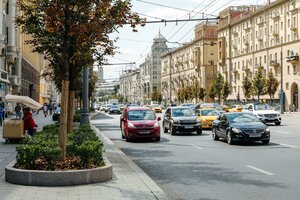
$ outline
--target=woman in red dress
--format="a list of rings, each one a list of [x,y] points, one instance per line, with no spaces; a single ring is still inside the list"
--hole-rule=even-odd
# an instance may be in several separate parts
[[[32,116],[32,112],[31,114],[30,109],[29,107],[24,107],[26,108],[23,108],[24,115],[22,119],[24,120],[24,129],[28,131],[26,132],[31,136],[36,132],[36,128],[37,126]]]

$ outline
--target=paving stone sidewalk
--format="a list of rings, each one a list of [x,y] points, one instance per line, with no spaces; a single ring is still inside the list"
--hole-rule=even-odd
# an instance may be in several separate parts
[[[124,154],[120,150],[116,148],[108,138],[103,138],[104,136],[96,129],[98,134],[104,142],[106,154],[107,159],[113,164],[113,180],[103,183],[79,186],[61,187],[43,187],[23,186],[10,184],[5,181],[3,170],[8,160],[13,160],[15,156],[15,148],[16,144],[5,144],[2,138],[2,131],[1,129],[0,150],[0,163],[2,163],[0,171],[0,188],[0,200],[31,200],[35,199],[52,200],[97,200],[101,199],[106,200],[126,200],[135,199],[133,200],[167,199],[166,195],[160,187],[144,172]],[[35,117],[40,129],[47,123],[53,123],[50,117],[44,118],[41,114]]]

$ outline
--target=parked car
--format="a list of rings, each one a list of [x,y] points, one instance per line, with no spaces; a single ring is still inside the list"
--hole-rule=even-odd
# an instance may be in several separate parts
[[[233,105],[229,110],[229,112],[241,112],[243,110],[243,106],[241,105]]]
[[[162,113],[162,109],[159,105],[155,104],[151,105],[151,108],[157,113]]]
[[[132,139],[147,138],[153,138],[157,141],[160,141],[160,126],[159,122],[162,118],[156,116],[155,112],[150,108],[146,107],[127,107],[129,108],[125,108],[120,118],[120,123],[121,133],[123,140],[125,137],[127,142],[128,141]]]
[[[53,121],[59,121],[60,114],[61,108],[59,107],[57,107],[53,113],[52,118]]]
[[[111,105],[109,109],[108,108],[108,113],[111,114],[115,113],[120,114],[121,114],[121,111],[119,106],[117,105]]]
[[[201,136],[202,132],[201,124],[198,118],[195,113],[191,108],[187,107],[169,107],[166,111],[163,120],[163,129],[165,134],[169,131],[171,135],[172,135],[179,131],[180,132],[192,132],[196,131],[197,134]]]
[[[200,109],[196,111],[196,113],[198,116],[202,126],[202,130],[204,128],[212,128],[213,121],[220,115],[220,111],[214,109],[210,109],[209,108],[205,109]]]
[[[219,116],[213,123],[212,132],[212,136],[213,140],[219,140],[219,138],[227,139],[226,140],[228,144],[232,144],[236,141],[260,141],[264,144],[268,144],[270,140],[270,131],[268,127],[258,119],[255,115],[251,113],[239,112],[234,113],[224,113]]]
[[[263,123],[275,123],[275,125],[280,125],[281,123],[281,118],[279,112],[276,111],[271,108],[268,104],[264,103],[249,103],[251,104],[246,104],[243,108],[242,112],[248,112],[252,113],[258,117]]]

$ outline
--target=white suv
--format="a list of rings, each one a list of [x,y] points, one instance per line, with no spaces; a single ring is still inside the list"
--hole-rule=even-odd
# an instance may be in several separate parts
[[[281,123],[281,118],[279,113],[274,110],[267,104],[253,103],[249,103],[251,104],[246,104],[243,108],[242,112],[251,112],[255,115],[264,123],[275,123],[275,125],[280,125]]]

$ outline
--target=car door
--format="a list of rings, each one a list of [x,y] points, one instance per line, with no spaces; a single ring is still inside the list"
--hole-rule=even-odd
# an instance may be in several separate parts
[[[224,114],[220,116],[219,129],[219,135],[224,138],[226,137],[226,133],[228,125],[228,120],[226,115]]]

